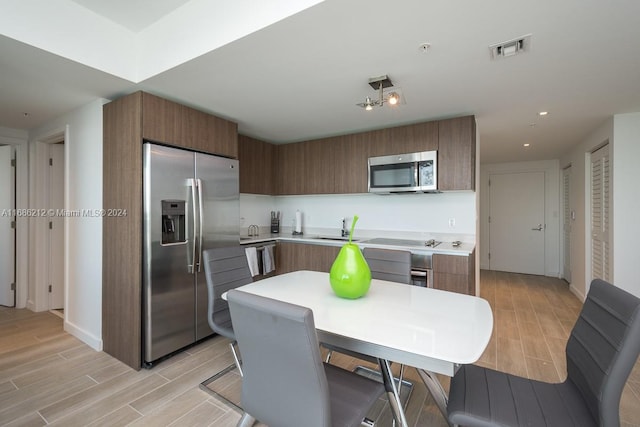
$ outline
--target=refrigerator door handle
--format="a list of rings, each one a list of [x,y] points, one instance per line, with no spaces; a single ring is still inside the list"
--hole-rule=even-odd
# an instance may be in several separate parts
[[[203,186],[201,178],[197,178],[196,181],[198,189],[198,196],[199,218],[199,225],[198,236],[199,234],[198,243],[198,249],[197,272],[199,273],[201,272],[202,256],[203,228],[203,205],[202,186]]]
[[[188,272],[192,274],[196,274],[196,242],[196,232],[197,210],[196,205],[197,201],[196,196],[196,186],[197,184],[195,179],[192,178],[188,179],[188,184],[191,189],[192,202],[193,224],[193,231],[191,235],[192,245],[192,256],[191,258],[192,264],[188,266]]]

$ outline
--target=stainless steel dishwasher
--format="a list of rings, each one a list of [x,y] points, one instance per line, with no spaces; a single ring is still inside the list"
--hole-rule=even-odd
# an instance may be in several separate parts
[[[428,254],[412,253],[411,258],[411,277],[412,285],[433,288],[432,254]]]

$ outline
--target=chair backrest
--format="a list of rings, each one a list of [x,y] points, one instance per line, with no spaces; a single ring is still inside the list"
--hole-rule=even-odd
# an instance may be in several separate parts
[[[363,255],[371,271],[372,278],[408,284],[411,284],[411,251],[383,249],[367,247],[363,251]]]
[[[331,408],[328,384],[321,358],[312,311],[307,308],[235,290],[226,293],[243,362],[242,407],[249,414],[263,423],[271,426],[288,427],[310,426],[331,427]]]
[[[208,323],[213,331],[235,341],[235,337],[227,302],[221,297],[224,292],[252,282],[252,277],[250,273],[244,247],[239,246],[206,249],[203,253],[204,266],[208,292]]]
[[[568,379],[576,385],[586,402],[594,418],[602,426],[619,426],[619,410],[620,398],[627,379],[640,353],[640,299],[604,281],[597,279],[592,282],[585,302],[568,341],[566,350]]]

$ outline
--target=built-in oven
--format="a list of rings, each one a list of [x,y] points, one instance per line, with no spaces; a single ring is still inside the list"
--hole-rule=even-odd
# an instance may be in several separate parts
[[[437,151],[422,152],[375,157],[368,158],[368,191],[372,193],[388,193],[425,192],[437,192]]]
[[[412,253],[411,258],[411,277],[412,285],[433,288],[432,254],[426,254]]]

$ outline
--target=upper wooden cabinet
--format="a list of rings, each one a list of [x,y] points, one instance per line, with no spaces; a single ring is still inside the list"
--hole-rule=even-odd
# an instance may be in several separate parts
[[[475,190],[476,160],[476,129],[474,115],[438,121],[439,130],[438,157],[438,187],[441,191],[464,190]]]
[[[438,139],[438,122],[432,121],[410,125],[395,127],[372,132],[371,139],[372,146],[370,156],[379,156],[410,153],[417,152],[437,150],[439,142]]]
[[[276,175],[276,183],[277,194],[330,194],[367,193],[368,157],[395,154],[400,154],[421,151],[438,150],[438,122],[428,122],[418,124],[345,135],[277,146]]]
[[[367,193],[368,157],[438,150],[439,190],[446,191],[475,189],[475,117],[468,116],[454,119],[421,123],[282,145],[273,145],[242,136],[239,142],[240,148],[241,192],[249,193],[287,195]],[[273,183],[272,190],[268,189],[268,183]]]
[[[304,145],[299,142],[294,144],[284,144],[276,146],[276,162],[275,177],[276,189],[275,194],[282,195],[297,195],[306,194],[304,164],[305,155],[304,150]]]
[[[272,144],[242,135],[238,135],[238,158],[240,166],[240,176],[239,187],[241,193],[259,194],[270,195],[275,194],[275,170],[274,165],[276,157],[276,146]]]
[[[141,367],[142,323],[142,200],[142,186],[143,166],[142,150],[143,138],[172,145],[230,157],[237,157],[237,125],[233,123],[142,92],[137,92],[103,105],[103,205],[104,209],[117,208],[126,211],[127,215],[123,217],[104,217],[103,222],[102,300],[102,338],[104,351],[137,370]]]
[[[142,96],[142,138],[205,152],[234,158],[238,158],[237,129],[238,124],[144,92],[139,92],[129,96]]]

